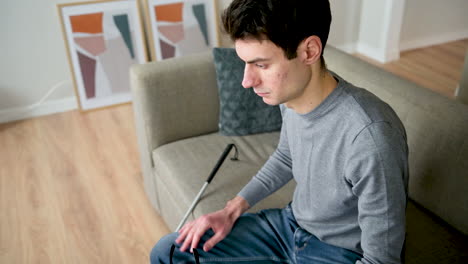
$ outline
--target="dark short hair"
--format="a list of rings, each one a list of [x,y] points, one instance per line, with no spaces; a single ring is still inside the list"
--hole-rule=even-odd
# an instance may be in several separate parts
[[[263,40],[268,39],[283,50],[287,59],[292,59],[297,57],[297,49],[300,43],[305,39],[314,35],[319,37],[323,46],[321,59],[323,64],[323,52],[328,38],[331,21],[331,14],[329,0],[233,0],[227,9],[222,13],[222,21],[224,29],[233,41],[240,39],[252,39]]]

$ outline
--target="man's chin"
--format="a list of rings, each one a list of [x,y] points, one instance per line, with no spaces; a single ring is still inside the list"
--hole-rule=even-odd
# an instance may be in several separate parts
[[[269,105],[271,106],[275,106],[281,104],[278,102],[265,97],[262,98],[264,103]]]

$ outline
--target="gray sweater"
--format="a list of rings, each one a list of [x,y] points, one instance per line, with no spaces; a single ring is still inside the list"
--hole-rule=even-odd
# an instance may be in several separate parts
[[[297,183],[292,202],[292,208],[298,224],[323,242],[358,252],[364,255],[361,263],[401,263],[400,255],[405,237],[405,211],[407,199],[408,167],[408,153],[405,130],[401,122],[391,107],[368,91],[356,87],[334,74],[339,84],[328,97],[317,107],[309,113],[302,115],[281,105],[283,124],[278,147],[263,167],[241,191],[239,195],[247,200],[251,206],[280,188],[294,178]]]

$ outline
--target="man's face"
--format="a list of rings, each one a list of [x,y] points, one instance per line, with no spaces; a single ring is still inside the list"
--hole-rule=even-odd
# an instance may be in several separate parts
[[[284,103],[292,105],[303,96],[305,88],[310,82],[312,75],[310,65],[301,62],[300,56],[290,60],[287,59],[282,49],[269,40],[258,41],[258,40],[249,39],[247,40],[237,40],[235,43],[235,48],[238,55],[244,62],[246,62],[242,84],[243,88],[253,88],[255,92],[258,96],[262,97],[264,102],[270,105],[276,105]]]

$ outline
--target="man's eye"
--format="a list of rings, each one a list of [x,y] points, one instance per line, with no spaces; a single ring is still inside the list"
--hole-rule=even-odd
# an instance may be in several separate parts
[[[256,64],[257,67],[262,69],[266,68],[266,65],[260,64]]]

